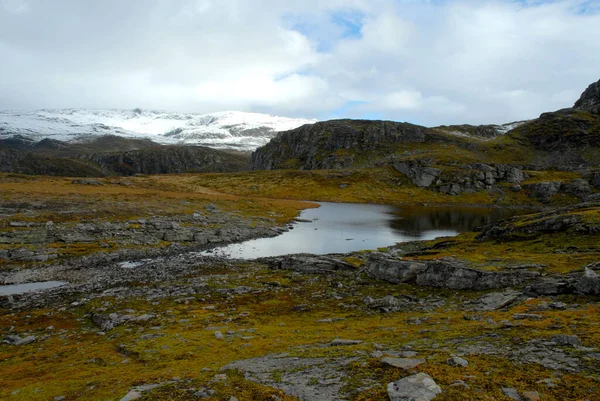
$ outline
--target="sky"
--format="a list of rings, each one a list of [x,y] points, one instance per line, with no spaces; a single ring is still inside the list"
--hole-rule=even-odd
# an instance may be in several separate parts
[[[537,117],[540,113],[571,106],[589,84],[600,79],[600,0],[174,0],[0,0],[0,109],[77,108],[138,108],[200,113],[233,110],[318,119],[347,118],[387,119],[425,125],[502,123]]]

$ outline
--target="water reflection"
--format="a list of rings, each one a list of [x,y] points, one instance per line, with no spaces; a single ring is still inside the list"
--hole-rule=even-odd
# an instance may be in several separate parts
[[[459,233],[473,230],[475,228],[506,218],[513,216],[519,212],[512,210],[493,209],[458,207],[459,208],[439,207],[404,207],[398,209],[393,212],[394,218],[390,220],[390,224],[391,228],[400,232],[405,235],[420,239],[423,233],[434,230],[449,230]]]
[[[345,204],[337,203],[320,203],[321,207],[303,211],[300,217],[311,222],[298,222],[292,230],[277,237],[253,240],[205,251],[203,254],[222,254],[230,257],[247,259],[296,253],[326,254],[331,253],[344,253],[393,245],[400,242],[431,239],[443,236],[452,236],[503,217],[509,217],[505,212],[487,209],[461,208],[439,208],[421,207],[399,208],[383,205]]]

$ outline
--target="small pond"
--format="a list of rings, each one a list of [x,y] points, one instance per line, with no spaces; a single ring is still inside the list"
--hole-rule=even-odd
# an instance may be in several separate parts
[[[7,285],[0,285],[0,296],[13,295],[26,293],[32,291],[48,289],[57,287],[62,286],[69,283],[58,281],[48,281],[46,282],[36,282],[19,284]]]
[[[252,240],[237,244],[211,249],[201,253],[205,255],[219,255],[249,259],[296,253],[308,253],[317,254],[340,253],[390,246],[400,242],[435,239],[444,236],[453,236],[493,221],[512,216],[518,212],[498,209],[474,208],[421,207],[397,207],[382,205],[376,205],[333,203],[320,203],[320,208],[304,210],[299,217],[300,221],[293,225],[293,229],[277,237]]]

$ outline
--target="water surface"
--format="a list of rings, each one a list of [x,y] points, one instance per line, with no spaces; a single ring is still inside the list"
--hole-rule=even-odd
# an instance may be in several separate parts
[[[516,213],[495,209],[471,208],[449,208],[415,207],[398,208],[394,206],[338,203],[320,203],[320,208],[303,210],[299,218],[308,222],[301,221],[295,224],[293,229],[277,237],[252,240],[237,244],[212,249],[201,253],[208,255],[215,254],[238,258],[248,259],[296,253],[326,254],[331,253],[342,253],[388,246],[407,241],[433,239],[444,236],[453,236],[498,219],[508,217]]]
[[[36,282],[19,284],[7,285],[0,285],[0,296],[10,295],[14,295],[26,293],[32,291],[48,289],[57,287],[62,286],[69,283],[58,281],[48,281],[46,282]]]

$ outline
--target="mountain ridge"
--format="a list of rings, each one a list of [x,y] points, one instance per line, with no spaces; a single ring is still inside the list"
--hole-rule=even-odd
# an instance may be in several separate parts
[[[278,132],[295,128],[302,125],[316,122],[316,120],[283,117],[265,114],[233,111],[226,111],[206,114],[190,113],[180,113],[152,110],[135,109],[131,110],[111,109],[40,109],[42,110],[21,111],[0,110],[0,139],[6,139],[16,135],[27,137],[33,140],[54,139],[65,142],[85,142],[96,137],[110,135],[128,138],[149,139],[159,144],[172,145],[198,145],[221,149],[235,149],[248,151],[265,144]]]

